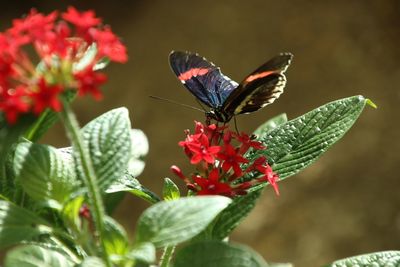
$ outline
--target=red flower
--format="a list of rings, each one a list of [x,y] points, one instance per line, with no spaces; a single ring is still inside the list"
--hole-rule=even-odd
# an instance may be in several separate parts
[[[71,49],[71,43],[70,38],[71,34],[71,30],[65,21],[61,21],[54,27],[54,31],[48,31],[41,42],[34,42],[35,48],[40,57],[46,60],[50,60],[54,53],[55,54],[62,58],[66,58],[66,56]]]
[[[183,180],[187,179],[186,178],[184,174],[182,172],[180,168],[175,165],[172,165],[170,168],[173,173]]]
[[[181,179],[187,184],[190,184],[190,182],[188,178],[184,175],[180,168],[175,165],[174,165],[170,167],[170,170]]]
[[[78,10],[71,6],[69,6],[66,12],[62,14],[62,18],[67,21],[73,24],[79,28],[82,29],[87,29],[91,27],[97,26],[101,23],[101,19],[96,17],[95,16],[95,12],[92,10],[87,11],[83,12],[79,12]]]
[[[90,33],[93,39],[98,45],[99,56],[107,56],[110,60],[121,63],[125,63],[127,60],[127,53],[126,48],[121,42],[116,35],[112,32],[110,27],[105,27],[104,30],[95,29],[95,28],[90,29],[89,33]]]
[[[93,71],[93,67],[90,67],[85,70],[74,74],[74,76],[78,83],[78,95],[81,96],[88,94],[91,94],[96,100],[100,100],[102,98],[102,94],[98,87],[107,81],[107,76],[103,73]]]
[[[226,144],[224,148],[223,153],[219,153],[217,157],[223,161],[222,165],[222,169],[226,172],[233,168],[234,172],[234,174],[238,177],[242,175],[242,171],[240,167],[239,163],[246,163],[249,161],[248,160],[238,153],[232,145],[228,144]]]
[[[114,61],[123,62],[127,60],[126,48],[112,31],[110,27],[102,27],[100,18],[96,18],[93,11],[80,12],[70,6],[67,11],[61,15],[64,20],[60,20],[57,12],[53,12],[47,15],[40,13],[33,8],[26,17],[14,20],[11,28],[0,34],[0,111],[4,113],[8,122],[15,123],[20,114],[30,112],[38,115],[47,108],[58,111],[62,108],[58,98],[64,88],[76,89],[79,95],[91,94],[96,99],[100,99],[102,95],[98,87],[106,82],[106,74],[93,71],[93,67],[99,59],[106,56]],[[38,56],[39,65],[31,61],[30,57],[31,53],[24,51],[25,45],[31,45]],[[97,43],[98,52],[95,57],[85,57],[87,49],[93,42]],[[52,81],[51,86],[45,82],[44,78],[37,81],[38,77],[46,77],[46,81]],[[83,57],[92,61],[80,64]]]
[[[274,189],[276,194],[279,195],[279,190],[277,182],[279,179],[279,177],[273,172],[272,168],[269,165],[265,165],[267,166],[257,168],[259,169],[259,171],[264,175],[258,179],[261,182],[268,182]]]
[[[223,141],[226,145],[227,144],[231,143],[232,139],[232,132],[230,131],[226,131],[223,136]]]
[[[195,134],[201,133],[205,134],[210,141],[210,144],[218,144],[222,135],[223,130],[227,128],[227,126],[223,126],[219,127],[216,125],[215,124],[205,125],[200,122],[195,121]]]
[[[197,191],[197,195],[221,195],[230,196],[234,195],[230,186],[227,184],[219,181],[220,179],[219,174],[219,170],[217,169],[213,169],[207,178],[203,178],[199,176],[194,177],[193,179],[194,181],[201,189]]]
[[[46,16],[41,13],[39,13],[33,8],[30,13],[25,18],[13,20],[13,27],[8,31],[12,35],[13,39],[17,40],[22,45],[32,41],[42,41],[46,40],[47,34],[52,30],[54,26],[54,22],[58,15],[56,11],[51,13]]]
[[[209,141],[205,135],[203,134],[198,134],[198,138],[186,145],[191,152],[192,154],[191,160],[191,164],[197,164],[202,161],[212,164],[214,163],[216,155],[222,149],[218,146],[209,146]]]
[[[202,124],[201,122],[195,121],[195,134],[202,133],[206,134],[209,139],[213,134],[217,134],[227,127],[226,126],[218,127],[218,126],[214,124],[206,125]]]
[[[179,145],[183,147],[187,156],[191,158],[191,164],[197,164],[203,161],[207,163],[213,164],[215,160],[217,153],[222,149],[218,146],[211,146],[207,137],[204,133],[200,133],[193,135],[187,134],[185,141],[179,142]]]
[[[14,62],[14,61],[10,55],[4,55],[0,57],[0,87],[4,88],[3,89],[8,87],[9,86],[9,82],[8,81],[15,73],[12,65]],[[1,90],[0,88],[0,92],[1,94]],[[0,48],[1,50],[1,45]]]
[[[88,205],[84,204],[80,207],[79,212],[79,216],[88,220],[92,219],[91,218],[91,213],[89,208]]]
[[[192,136],[188,134],[187,135],[187,136],[185,140],[186,141],[182,141],[178,142],[178,145],[183,147],[184,149],[185,154],[189,157],[192,157],[193,153],[191,151],[188,146],[189,143],[192,142],[192,138],[191,138]]]
[[[76,31],[77,35],[84,39],[87,43],[92,44],[93,40],[89,32],[90,29],[94,27],[99,26],[101,22],[100,18],[95,17],[95,11],[91,10],[84,12],[80,12],[73,7],[69,6],[67,12],[66,12],[62,14],[62,18],[74,25],[76,26]]]
[[[196,172],[192,174],[191,179],[185,176],[178,167],[174,166],[171,167],[172,172],[185,182],[188,189],[193,191],[198,195],[223,195],[231,197],[246,194],[248,189],[256,185],[267,182],[272,185],[278,195],[279,193],[277,183],[278,177],[267,163],[267,159],[263,156],[257,158],[249,165],[249,160],[245,158],[245,154],[250,147],[256,150],[266,149],[261,143],[244,133],[239,135],[229,130],[226,125],[219,127],[214,124],[210,125],[204,125],[199,122],[195,122],[195,134],[191,135],[186,129],[186,139],[178,144],[183,147],[186,154],[190,159],[191,164],[196,165]]]
[[[263,165],[266,164],[266,158],[263,156],[262,156],[258,158],[244,171],[246,172],[250,172],[254,170],[259,170],[257,169],[262,168]]]
[[[257,150],[260,150],[265,149],[265,145],[264,147],[261,142],[257,141],[255,141],[253,137],[251,137],[245,133],[242,132],[241,134],[236,134],[236,137],[238,141],[242,143],[241,147],[240,148],[240,152],[243,154],[251,147]]]
[[[29,105],[26,98],[26,87],[20,86],[15,89],[11,89],[7,90],[0,95],[0,109],[5,115],[7,121],[11,124],[15,124],[20,114],[25,113],[29,111]]]
[[[37,87],[37,91],[31,93],[30,95],[33,102],[33,111],[35,114],[39,114],[45,110],[45,109],[50,108],[57,112],[61,110],[62,106],[60,101],[59,96],[63,89],[60,85],[48,85],[43,77],[38,82]]]

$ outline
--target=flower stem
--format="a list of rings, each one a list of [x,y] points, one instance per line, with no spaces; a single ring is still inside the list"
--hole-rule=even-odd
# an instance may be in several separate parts
[[[167,246],[169,247],[165,247],[164,250],[163,255],[161,257],[160,263],[160,267],[168,267],[173,254],[175,249],[175,246]]]
[[[111,262],[107,253],[103,237],[104,227],[104,223],[103,218],[105,218],[105,213],[100,192],[98,187],[96,174],[90,157],[88,148],[84,142],[82,134],[81,134],[78,122],[69,104],[63,98],[63,110],[59,113],[63,121],[68,136],[72,144],[74,151],[74,156],[77,162],[78,174],[81,175],[84,182],[88,190],[88,198],[94,223],[96,229],[95,233],[100,243],[100,249],[102,257],[107,267],[112,267]]]

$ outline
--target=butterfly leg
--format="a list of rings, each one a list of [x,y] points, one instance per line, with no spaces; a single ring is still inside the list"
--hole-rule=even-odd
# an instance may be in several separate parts
[[[233,116],[234,120],[235,129],[237,133],[238,135],[239,133],[239,129],[238,131],[236,116],[235,115]]]
[[[218,135],[216,145],[218,145],[221,141],[223,137],[223,132]],[[219,127],[219,123],[217,120],[216,124],[217,130]],[[226,122],[224,122],[222,128],[225,128]]]
[[[206,116],[206,124],[208,127],[211,123],[211,120],[212,118],[208,116]]]

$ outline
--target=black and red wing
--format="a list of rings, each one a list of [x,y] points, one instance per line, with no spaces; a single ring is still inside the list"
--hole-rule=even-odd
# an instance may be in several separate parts
[[[238,88],[233,91],[226,100],[222,108],[224,113],[233,115],[254,112],[274,102],[283,92],[286,82],[286,78],[284,74],[290,64],[293,57],[292,53],[283,53],[277,56],[276,56],[261,66],[249,75],[239,84]]]
[[[237,83],[221,73],[220,68],[216,67],[213,63],[209,62],[203,57],[202,57],[197,54],[188,52],[172,51],[169,57],[170,66],[178,78],[182,83],[195,97],[208,106],[214,109],[222,107],[229,95],[238,87]]]

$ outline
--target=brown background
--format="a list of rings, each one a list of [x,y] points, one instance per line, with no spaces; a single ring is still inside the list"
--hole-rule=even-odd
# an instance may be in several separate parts
[[[177,142],[184,137],[182,130],[193,127],[193,120],[203,120],[203,114],[173,105],[150,99],[149,95],[165,97],[184,103],[196,105],[192,97],[180,84],[169,69],[167,57],[171,49],[195,51],[215,62],[231,78],[239,80],[270,57],[282,51],[289,51],[296,55],[287,75],[288,81],[285,94],[274,104],[257,113],[238,118],[240,130],[250,131],[272,116],[286,112],[290,119],[332,100],[358,94],[362,94],[370,98],[380,107],[376,110],[367,108],[351,131],[314,165],[292,178],[280,184],[281,196],[276,198],[271,189],[266,191],[258,206],[245,222],[234,232],[232,240],[250,245],[264,256],[267,261],[292,262],[298,267],[319,266],[335,259],[362,253],[400,248],[400,192],[399,166],[400,160],[399,93],[400,2],[396,0],[368,1],[201,1],[3,1],[0,11],[2,29],[9,27],[10,19],[20,16],[33,7],[46,12],[74,5],[81,9],[92,8],[122,37],[129,50],[130,60],[126,65],[113,64],[108,70],[110,81],[104,88],[105,99],[100,103],[88,98],[76,102],[75,106],[82,124],[111,108],[125,106],[129,108],[133,126],[144,130],[150,141],[150,152],[147,158],[147,167],[140,180],[155,192],[160,193],[163,177],[170,176],[169,165],[176,164],[189,171],[190,167]],[[127,228],[133,230],[138,216],[148,205],[141,200],[128,196],[115,215]],[[61,127],[57,126],[42,140],[57,146],[68,145]]]

